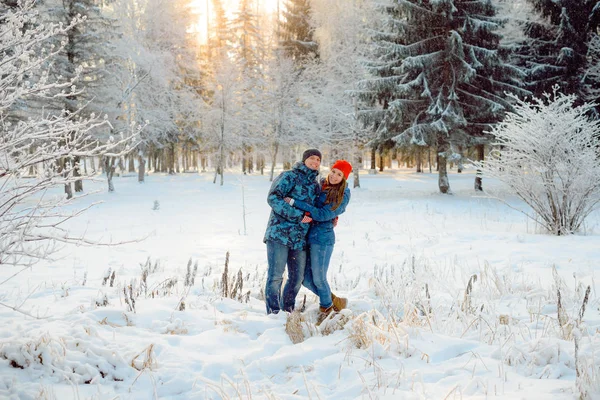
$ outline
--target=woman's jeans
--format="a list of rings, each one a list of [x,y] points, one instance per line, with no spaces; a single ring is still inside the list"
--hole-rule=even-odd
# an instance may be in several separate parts
[[[266,308],[267,314],[277,313],[282,309],[288,312],[294,311],[296,297],[301,287],[306,263],[306,250],[294,250],[274,241],[267,240],[268,272],[265,293]],[[287,263],[288,269],[288,279],[283,290],[283,296],[281,296],[281,288],[283,280],[283,274]]]
[[[327,280],[327,274],[334,245],[327,245],[311,244],[309,252],[309,260],[307,263],[304,275],[303,285],[318,296],[319,296],[320,307],[324,308],[328,308],[332,306],[332,297],[330,287]]]

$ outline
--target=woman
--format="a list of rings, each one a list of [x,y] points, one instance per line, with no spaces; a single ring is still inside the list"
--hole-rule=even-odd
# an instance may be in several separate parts
[[[314,207],[306,202],[288,198],[284,199],[291,205],[308,213],[312,220],[310,229],[307,238],[309,249],[309,255],[305,271],[303,285],[319,296],[320,308],[320,313],[317,324],[321,323],[332,311],[339,311],[347,306],[347,299],[338,297],[332,294],[327,279],[327,272],[335,241],[334,224],[338,216],[344,212],[351,196],[346,182],[352,169],[351,163],[344,160],[337,160],[332,166],[330,171],[326,178],[321,181],[321,190]]]

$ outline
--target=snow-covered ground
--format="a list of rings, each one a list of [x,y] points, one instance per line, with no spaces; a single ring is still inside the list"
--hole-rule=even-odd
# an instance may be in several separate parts
[[[302,314],[267,316],[262,298],[266,269],[266,251],[262,239],[269,212],[265,199],[270,184],[266,176],[227,173],[224,187],[212,184],[213,174],[150,175],[141,186],[134,177],[115,178],[116,194],[105,193],[105,183],[86,184],[86,190],[99,189],[102,193],[83,198],[77,206],[104,201],[67,225],[72,233],[107,242],[140,240],[114,247],[66,247],[55,261],[41,263],[0,285],[0,302],[38,316],[39,320],[0,306],[0,399],[394,399],[573,399],[586,390],[590,399],[600,395],[600,308],[596,273],[600,260],[600,213],[594,213],[586,222],[585,233],[566,237],[543,235],[523,214],[495,200],[475,196],[472,172],[450,175],[453,196],[437,194],[437,174],[392,170],[374,175],[361,174],[361,189],[352,189],[352,200],[336,229],[337,239],[329,274],[334,293],[350,298],[349,308],[316,329],[317,299],[303,289],[297,299],[299,308],[306,293],[306,309]],[[234,299],[222,297],[222,283],[227,251],[230,292],[241,270],[242,284]],[[518,199],[503,193],[498,183],[483,181],[516,207],[524,207]],[[0,267],[0,282],[13,274],[16,269]],[[592,287],[582,318],[581,309],[588,284]]]

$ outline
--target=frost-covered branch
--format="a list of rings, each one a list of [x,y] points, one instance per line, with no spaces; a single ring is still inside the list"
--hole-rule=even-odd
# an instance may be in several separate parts
[[[62,208],[72,202],[59,191],[66,185],[81,179],[91,179],[91,176],[80,176],[78,160],[112,153],[117,154],[126,151],[133,137],[110,137],[104,141],[99,141],[97,132],[110,130],[110,126],[107,121],[92,114],[87,116],[81,109],[37,112],[29,105],[35,101],[49,104],[53,99],[76,95],[79,91],[76,86],[76,78],[62,80],[55,78],[45,69],[60,50],[51,46],[52,39],[64,35],[83,20],[77,17],[69,25],[53,24],[40,24],[33,6],[34,0],[24,0],[18,7],[5,11],[0,26],[0,47],[3,56],[0,65],[0,148],[0,265],[30,265],[51,255],[61,243],[94,244],[81,236],[74,236],[61,228],[62,224],[85,210],[67,212]]]

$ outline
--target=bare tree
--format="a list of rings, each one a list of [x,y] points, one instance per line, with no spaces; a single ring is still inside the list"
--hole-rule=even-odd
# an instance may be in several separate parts
[[[72,236],[61,224],[84,211],[64,212],[61,207],[70,202],[57,188],[91,176],[75,176],[74,171],[77,166],[73,163],[60,164],[60,160],[109,155],[116,146],[122,146],[131,139],[110,138],[104,143],[97,142],[93,133],[109,127],[104,120],[93,115],[86,116],[82,110],[32,113],[23,119],[17,110],[30,101],[51,101],[76,94],[75,78],[59,82],[53,80],[44,68],[61,49],[48,46],[47,42],[57,35],[63,35],[81,20],[76,19],[66,26],[54,24],[37,25],[37,16],[33,8],[34,0],[25,0],[17,7],[3,13],[0,25],[0,53],[3,57],[0,67],[0,178],[0,265],[28,266],[51,255],[53,250],[62,243],[91,243],[84,238]],[[23,179],[23,173],[30,170],[38,171],[35,179]]]

